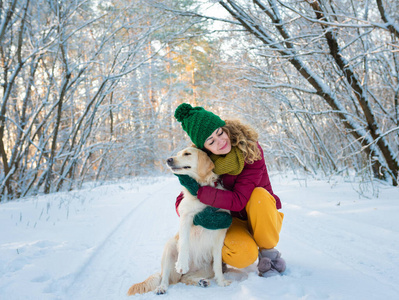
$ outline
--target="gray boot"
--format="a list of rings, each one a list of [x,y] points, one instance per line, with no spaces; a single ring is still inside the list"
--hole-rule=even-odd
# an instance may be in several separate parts
[[[260,249],[259,252],[259,260],[258,264],[259,276],[266,277],[277,275],[280,273],[284,272],[286,268],[286,264],[284,260],[284,259],[281,258],[281,254],[277,249],[271,248],[273,249]]]

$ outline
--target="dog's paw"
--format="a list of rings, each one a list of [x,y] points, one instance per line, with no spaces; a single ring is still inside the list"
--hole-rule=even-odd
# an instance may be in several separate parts
[[[162,285],[158,286],[154,291],[157,295],[161,295],[166,293],[167,289],[168,288]]]
[[[232,281],[224,279],[222,280],[217,280],[217,284],[222,287],[224,287],[229,286],[232,282]]]
[[[181,261],[177,261],[175,265],[176,272],[180,274],[184,274],[188,272],[189,270],[189,264],[187,263],[182,263]]]
[[[206,279],[201,279],[198,281],[198,285],[201,287],[208,287],[210,285],[210,281]]]

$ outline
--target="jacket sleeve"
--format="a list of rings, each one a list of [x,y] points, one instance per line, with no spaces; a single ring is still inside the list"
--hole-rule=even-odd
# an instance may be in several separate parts
[[[182,201],[184,197],[183,193],[182,191],[176,199],[175,206],[177,215],[180,217],[180,215],[178,209],[179,206],[181,201]]]
[[[243,170],[237,177],[232,191],[216,189],[216,188],[208,186],[200,187],[197,196],[202,203],[215,207],[232,211],[241,211],[246,205],[255,187],[258,186],[264,171],[263,169],[265,166],[263,159],[250,164],[246,164]]]

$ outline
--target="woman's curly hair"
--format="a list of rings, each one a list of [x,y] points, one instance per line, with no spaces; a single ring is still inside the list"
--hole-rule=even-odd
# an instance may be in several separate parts
[[[261,153],[259,149],[257,144],[258,138],[258,134],[251,126],[244,124],[239,120],[225,120],[226,125],[221,128],[226,132],[230,139],[232,146],[236,146],[242,151],[244,158],[245,162],[251,164],[256,161],[261,159]]]

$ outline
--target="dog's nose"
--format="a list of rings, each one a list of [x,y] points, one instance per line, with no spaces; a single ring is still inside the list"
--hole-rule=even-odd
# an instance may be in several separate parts
[[[173,163],[173,158],[168,158],[167,161],[166,161],[168,165],[172,165]]]

